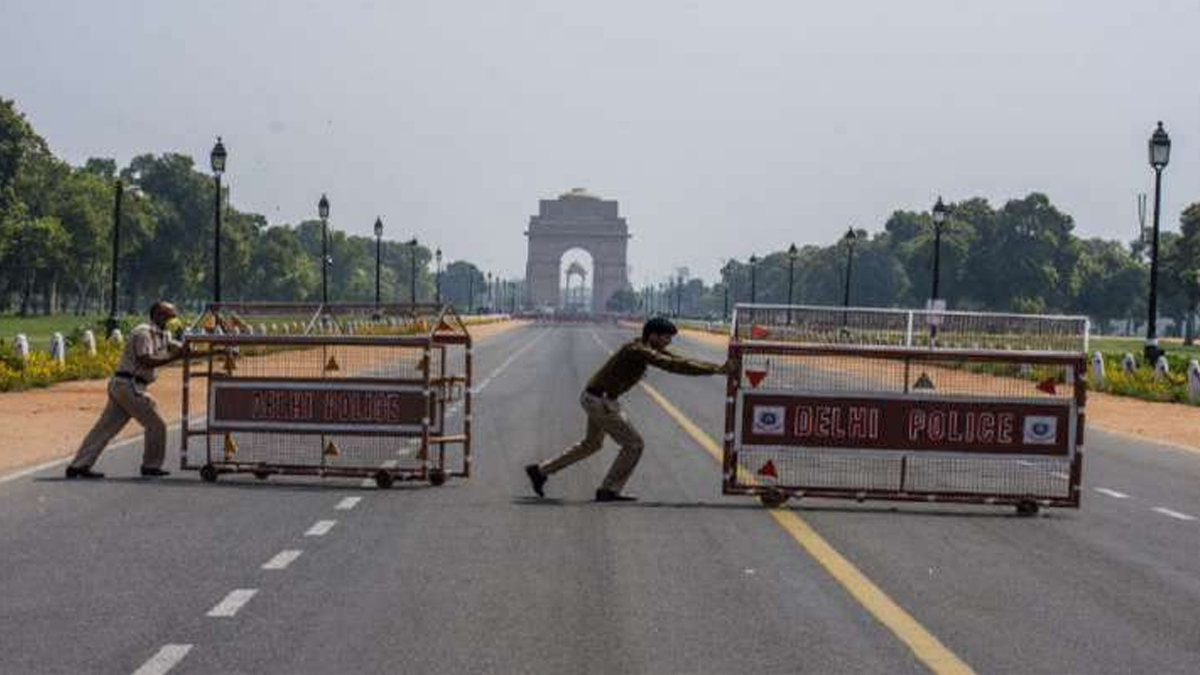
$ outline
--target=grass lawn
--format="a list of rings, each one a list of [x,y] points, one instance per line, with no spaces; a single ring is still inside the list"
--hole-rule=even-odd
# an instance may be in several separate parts
[[[1106,354],[1115,354],[1120,356],[1126,353],[1131,353],[1140,358],[1145,343],[1144,338],[1124,337],[1092,337],[1089,346],[1092,351],[1098,350]],[[1170,354],[1183,356],[1189,359],[1193,358],[1200,359],[1200,344],[1187,347],[1183,346],[1182,340],[1174,338],[1167,339],[1159,338],[1159,346]]]
[[[10,346],[17,333],[24,333],[29,340],[31,348],[42,351],[48,351],[50,339],[55,332],[61,332],[65,336],[69,335],[74,328],[81,326],[96,330],[95,323],[104,319],[106,315],[91,315],[77,316],[73,314],[58,314],[60,315],[22,317],[14,315],[0,315],[0,343]],[[97,338],[102,337],[101,331],[97,331]]]

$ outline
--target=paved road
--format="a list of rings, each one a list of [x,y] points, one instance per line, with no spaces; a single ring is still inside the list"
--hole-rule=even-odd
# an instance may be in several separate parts
[[[748,499],[720,497],[718,465],[643,389],[630,393],[627,406],[649,446],[630,487],[644,498],[636,505],[598,505],[589,501],[613,450],[553,478],[546,501],[531,500],[520,465],[555,453],[580,435],[583,420],[576,399],[583,380],[628,333],[591,327],[532,327],[505,333],[476,348],[477,378],[488,383],[478,397],[476,478],[469,483],[373,490],[352,481],[230,479],[209,486],[190,473],[155,482],[133,479],[140,448],[119,449],[102,461],[111,478],[93,483],[63,482],[55,470],[0,485],[0,673],[712,673],[1196,673],[1200,659],[1200,521],[1179,518],[1200,515],[1200,455],[1090,434],[1085,476],[1090,489],[1082,511],[1054,511],[1035,519],[1015,519],[1009,509],[806,501],[791,510],[916,624],[898,631],[853,593],[857,580],[838,579],[775,518]],[[655,373],[648,382],[706,434],[720,438],[723,384],[715,378],[683,378]],[[910,646],[915,633],[932,636],[956,660],[923,661]],[[722,355],[685,339],[681,349],[717,359]]]

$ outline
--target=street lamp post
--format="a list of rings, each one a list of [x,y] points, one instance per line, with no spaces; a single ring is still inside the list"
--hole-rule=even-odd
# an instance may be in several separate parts
[[[844,236],[843,240],[846,244],[847,248],[847,258],[843,304],[844,308],[848,308],[850,304],[850,284],[852,272],[853,256],[854,248],[857,238],[857,236],[852,226]]]
[[[1159,232],[1161,197],[1161,184],[1162,172],[1169,162],[1171,143],[1169,136],[1163,127],[1163,123],[1159,121],[1156,129],[1149,140],[1149,162],[1155,173],[1155,197],[1153,217],[1153,229],[1151,255],[1151,273],[1148,306],[1148,318],[1146,344],[1143,352],[1148,363],[1153,364],[1163,352],[1158,347],[1156,328],[1157,312],[1157,290],[1159,259]]]
[[[682,293],[684,280],[682,276],[679,276],[676,282],[676,303],[675,312],[676,318],[682,317],[681,305],[682,299]]]
[[[376,313],[378,313],[381,302],[381,250],[383,230],[383,224],[381,218],[377,216],[374,226],[374,233],[376,237],[376,255],[375,278],[375,297]]]
[[[493,310],[492,276],[492,272],[488,271],[486,277],[486,281],[487,285],[486,296],[488,311],[490,314]]]
[[[947,211],[940,195],[932,209],[932,218],[935,230],[935,238],[933,262],[933,273],[931,295],[930,297],[931,305],[930,309],[934,309],[931,304],[939,298],[940,268],[940,248],[942,233]]]
[[[789,325],[792,321],[793,289],[794,287],[794,271],[795,263],[798,257],[799,250],[793,242],[787,250],[788,262],[789,262],[788,273],[787,306],[788,304],[787,319]]]
[[[752,254],[749,259],[751,278],[751,287],[750,300],[751,304],[756,304],[756,271],[759,260],[756,255]]]
[[[473,284],[475,271],[477,270],[472,266],[468,268],[468,301],[467,299],[468,307],[468,314],[473,314],[474,308],[474,288]]]
[[[733,262],[730,260],[721,268],[723,284],[723,321],[728,322],[730,318],[729,311],[729,307],[730,287],[732,282],[733,266]]]
[[[117,311],[118,278],[119,260],[121,211],[124,188],[122,179],[117,177],[115,185],[111,273],[110,278],[110,310],[108,319],[106,324],[107,334],[111,336],[118,326]]]
[[[439,307],[441,304],[441,290],[442,268],[442,252],[440,248],[437,248],[435,254],[436,265],[435,288],[435,295],[436,303]]]
[[[328,251],[328,228],[327,223],[330,205],[326,195],[323,194],[318,203],[318,212],[322,225],[322,254],[321,258],[322,268],[322,304],[328,304],[328,292],[327,277],[328,269],[331,263]]]
[[[213,282],[214,283],[213,298],[214,303],[221,303],[221,264],[220,260],[221,238],[221,177],[225,170],[226,165],[227,153],[220,136],[210,154],[210,165],[214,175],[215,189],[214,212],[215,225],[214,231]]]
[[[847,247],[847,259],[843,303],[843,331],[847,330],[848,316],[848,310],[850,303],[850,284],[852,272],[853,256],[854,247],[857,237],[852,226],[848,230],[843,239]]]
[[[410,251],[410,304],[415,307],[417,301],[416,288],[416,261],[418,241],[414,236],[407,244]]]

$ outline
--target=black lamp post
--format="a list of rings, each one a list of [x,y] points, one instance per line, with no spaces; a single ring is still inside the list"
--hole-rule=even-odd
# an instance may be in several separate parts
[[[410,304],[415,307],[416,303],[416,262],[418,241],[415,237],[406,243],[410,251]]]
[[[788,281],[787,303],[789,306],[793,304],[794,273],[795,262],[798,258],[799,250],[793,242],[788,248],[787,253],[789,262]]]
[[[472,266],[468,268],[468,297],[467,302],[468,306],[467,310],[469,314],[473,314],[474,308],[474,285],[473,287],[474,275],[476,272],[475,268]]]
[[[210,165],[214,175],[215,187],[214,215],[215,221],[214,235],[213,280],[214,284],[213,297],[214,303],[221,303],[221,264],[220,260],[221,238],[221,204],[222,198],[221,177],[225,170],[226,165],[227,153],[220,136],[210,154]]]
[[[751,289],[750,300],[751,304],[756,304],[756,273],[757,265],[759,260],[756,255],[752,254],[749,259],[751,278]]]
[[[1151,255],[1151,272],[1148,307],[1148,318],[1146,344],[1143,352],[1148,363],[1154,363],[1163,352],[1158,346],[1156,329],[1157,309],[1157,289],[1159,258],[1159,231],[1161,196],[1161,182],[1162,172],[1169,162],[1171,143],[1169,136],[1163,127],[1163,123],[1159,121],[1157,127],[1149,141],[1149,162],[1155,173],[1155,197],[1153,217],[1153,229]]]
[[[441,289],[442,267],[442,252],[439,247],[435,253],[436,266],[435,287],[435,293],[436,303],[439,307],[441,304]]]
[[[383,224],[381,218],[377,216],[374,226],[374,233],[376,237],[376,255],[375,278],[375,302],[377,314],[381,299],[381,249],[383,230]]]
[[[492,272],[488,271],[486,277],[487,288],[486,293],[488,312],[491,313],[493,308]]]
[[[727,261],[721,270],[723,283],[723,321],[729,321],[730,317],[729,312],[729,307],[730,287],[732,282],[733,266],[732,261]]]
[[[857,236],[852,226],[848,230],[843,239],[847,247],[847,260],[843,304],[844,308],[848,308],[850,304],[850,284],[852,272],[853,256],[854,248],[857,238]]]
[[[331,262],[328,251],[328,228],[327,223],[330,205],[327,197],[323,194],[318,203],[318,214],[322,223],[322,254],[321,258],[322,266],[322,304],[328,304],[328,296],[327,275]]]
[[[121,210],[124,187],[122,179],[117,177],[115,185],[111,272],[110,279],[110,310],[108,319],[106,323],[107,334],[111,336],[118,326],[117,311],[118,277],[119,262]]]
[[[680,318],[682,315],[681,309],[682,293],[684,280],[682,276],[679,276],[676,281],[676,293],[675,314],[676,318]]]
[[[932,310],[932,302],[937,300],[939,296],[940,270],[940,246],[943,227],[946,218],[947,210],[940,195],[932,209],[932,218],[935,230],[935,240],[933,262],[933,273],[931,295],[930,297]]]

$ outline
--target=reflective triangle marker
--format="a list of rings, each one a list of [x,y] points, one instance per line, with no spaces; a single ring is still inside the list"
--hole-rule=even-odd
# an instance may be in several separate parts
[[[340,456],[340,450],[336,445],[333,440],[330,440],[325,448],[323,453],[325,457],[336,457]]]
[[[770,335],[770,331],[763,327],[756,325],[752,325],[750,329],[750,337],[753,339],[766,339]]]
[[[746,370],[745,373],[748,380],[753,388],[757,388],[769,373],[764,369],[762,370]]]
[[[933,390],[936,388],[934,383],[927,373],[922,372],[913,386],[913,390]]]
[[[777,471],[772,459],[767,461],[757,472],[758,475],[778,479]]]
[[[339,371],[340,367],[336,359],[335,355],[331,355],[327,362],[325,366],[325,371],[329,372],[334,371]]]
[[[1048,394],[1053,395],[1057,393],[1056,388],[1056,378],[1051,377],[1041,382],[1036,386],[1038,390]]]

